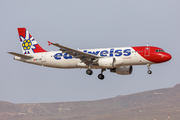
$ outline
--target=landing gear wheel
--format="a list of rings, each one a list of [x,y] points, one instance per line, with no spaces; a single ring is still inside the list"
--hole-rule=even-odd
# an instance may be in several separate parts
[[[90,69],[87,69],[86,72],[88,75],[92,75],[93,73],[94,72]]]
[[[149,69],[147,73],[149,74],[152,74],[152,71],[150,70]]]
[[[148,69],[147,73],[150,74],[152,74],[152,70],[151,72],[150,67],[151,64],[147,64]]]
[[[104,75],[103,74],[99,74],[98,77],[99,79],[103,80],[104,79]]]

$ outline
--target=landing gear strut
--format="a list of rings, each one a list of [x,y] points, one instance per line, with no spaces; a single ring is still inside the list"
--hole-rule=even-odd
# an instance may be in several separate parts
[[[93,73],[92,69],[91,71],[92,63],[90,61],[89,65],[89,69],[86,70],[86,72],[88,75],[92,75]]]
[[[102,73],[107,70],[103,68],[101,70],[101,74],[98,75],[98,77],[101,81],[102,80],[104,79],[104,75]]]
[[[152,74],[152,71],[150,69],[150,64],[147,64],[148,70],[147,72],[148,74]]]

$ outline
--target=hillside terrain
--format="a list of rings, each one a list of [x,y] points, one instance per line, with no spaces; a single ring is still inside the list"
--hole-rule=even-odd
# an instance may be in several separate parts
[[[90,101],[70,102],[48,103],[21,104],[15,104],[3,101],[0,101],[0,120],[154,120],[154,116],[158,120],[164,120],[168,119],[168,114],[170,114],[172,120],[180,120],[180,84],[178,84],[171,88],[166,88],[157,90],[153,90],[124,96],[119,96],[112,98],[102,100]]]

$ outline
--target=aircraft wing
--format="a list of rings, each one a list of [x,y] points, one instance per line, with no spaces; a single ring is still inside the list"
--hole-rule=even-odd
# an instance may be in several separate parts
[[[55,46],[61,48],[58,50],[60,50],[65,53],[69,54],[77,58],[83,59],[84,57],[84,59],[89,58],[99,58],[99,56],[94,55],[87,53],[77,50],[71,48],[61,45],[60,45],[57,43],[53,43],[48,41],[49,45],[51,44]]]
[[[21,54],[13,52],[8,52],[8,53],[22,58],[27,59],[33,58],[33,56]]]

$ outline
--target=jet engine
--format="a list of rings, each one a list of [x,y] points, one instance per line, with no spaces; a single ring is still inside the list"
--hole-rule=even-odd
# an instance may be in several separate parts
[[[121,58],[114,58],[108,57],[110,58],[100,58],[98,61],[98,65],[101,67],[105,68],[109,68],[118,67],[118,66],[123,64],[123,59]]]
[[[105,68],[110,68],[114,67],[114,58],[99,58],[98,63],[99,66]]]
[[[122,75],[128,75],[132,73],[133,69],[133,67],[131,66],[122,66],[120,67],[115,68],[111,69],[110,68],[110,72],[112,72]]]

